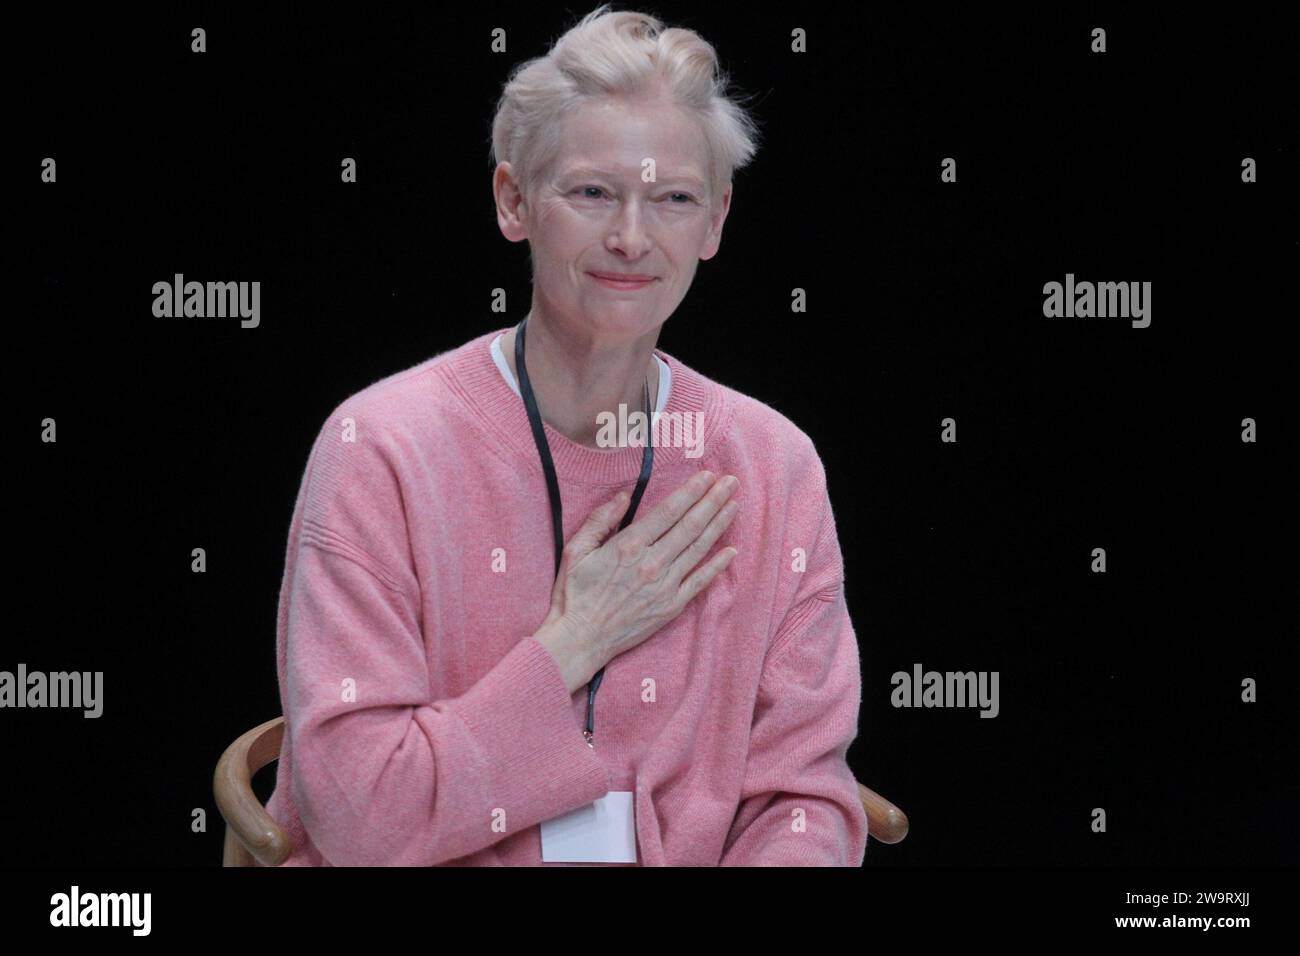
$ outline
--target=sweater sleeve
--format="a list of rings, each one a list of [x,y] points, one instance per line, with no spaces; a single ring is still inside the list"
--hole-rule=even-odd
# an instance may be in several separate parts
[[[611,789],[608,772],[584,741],[573,719],[571,697],[551,653],[531,636],[524,637],[462,696],[430,701],[427,664],[413,597],[392,587],[354,559],[310,544],[300,552],[290,600],[287,651],[287,733],[291,734],[293,791],[304,829],[332,865],[432,866],[471,854],[524,829],[602,797]]]
[[[740,806],[727,839],[720,866],[860,866],[865,856],[868,824],[855,779],[846,761],[847,750],[856,736],[862,685],[858,650],[840,582],[809,596],[787,616],[788,639],[778,656],[766,663],[758,692]]]
[[[814,453],[800,469],[809,484],[800,490],[799,499],[818,502],[820,518],[804,579],[772,642],[762,672],[756,697],[740,803],[724,846],[720,866],[861,866],[865,856],[869,825],[853,773],[847,763],[847,751],[857,736],[862,689],[859,649],[845,599],[843,563],[823,467]]]
[[[280,613],[282,698],[291,753],[290,784],[302,824],[316,848],[334,865],[435,865],[452,861],[604,796],[611,787],[610,773],[581,736],[561,670],[547,648],[527,634],[459,696],[434,699],[426,641],[442,638],[424,633],[421,583],[414,569],[405,515],[409,502],[402,461],[403,436],[386,431],[388,418],[369,408],[347,406],[330,418],[313,447],[291,527]],[[355,426],[355,442],[341,442],[335,435]]]

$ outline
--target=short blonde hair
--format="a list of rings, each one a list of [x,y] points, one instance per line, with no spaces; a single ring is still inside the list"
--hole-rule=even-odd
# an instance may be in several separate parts
[[[712,200],[716,203],[735,170],[747,165],[757,150],[759,131],[757,123],[728,91],[730,77],[721,71],[715,48],[692,30],[668,27],[651,15],[629,11],[610,12],[608,2],[585,16],[556,42],[547,54],[521,63],[511,72],[498,101],[491,131],[491,165],[509,161],[526,195],[541,181],[560,153],[562,120],[587,101],[605,97],[667,101],[699,119],[706,150]]]

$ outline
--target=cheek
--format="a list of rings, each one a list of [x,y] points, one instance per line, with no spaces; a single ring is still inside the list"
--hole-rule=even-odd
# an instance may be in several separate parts
[[[572,232],[579,221],[579,217],[575,216],[574,211],[561,201],[552,201],[540,204],[536,211],[534,226],[536,232],[550,241],[558,243],[562,241],[565,234]]]
[[[554,213],[545,220],[539,231],[541,240],[556,259],[568,259],[598,240],[599,231],[579,214],[564,211]]]

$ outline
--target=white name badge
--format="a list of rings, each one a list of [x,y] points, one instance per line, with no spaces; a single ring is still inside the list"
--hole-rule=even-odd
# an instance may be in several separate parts
[[[541,823],[542,862],[600,862],[635,863],[637,859],[633,796],[632,791],[611,791],[593,803]]]

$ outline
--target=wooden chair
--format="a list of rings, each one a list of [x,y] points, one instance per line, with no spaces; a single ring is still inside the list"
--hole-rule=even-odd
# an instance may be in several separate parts
[[[241,735],[221,756],[214,774],[214,792],[218,808],[226,824],[223,855],[223,866],[252,866],[254,858],[264,866],[277,866],[288,858],[292,850],[288,836],[267,812],[252,790],[251,779],[256,772],[278,758],[285,729],[284,716],[278,716]],[[900,809],[859,782],[859,794],[869,821],[869,835],[882,843],[893,844],[900,842],[908,833],[908,820]]]

